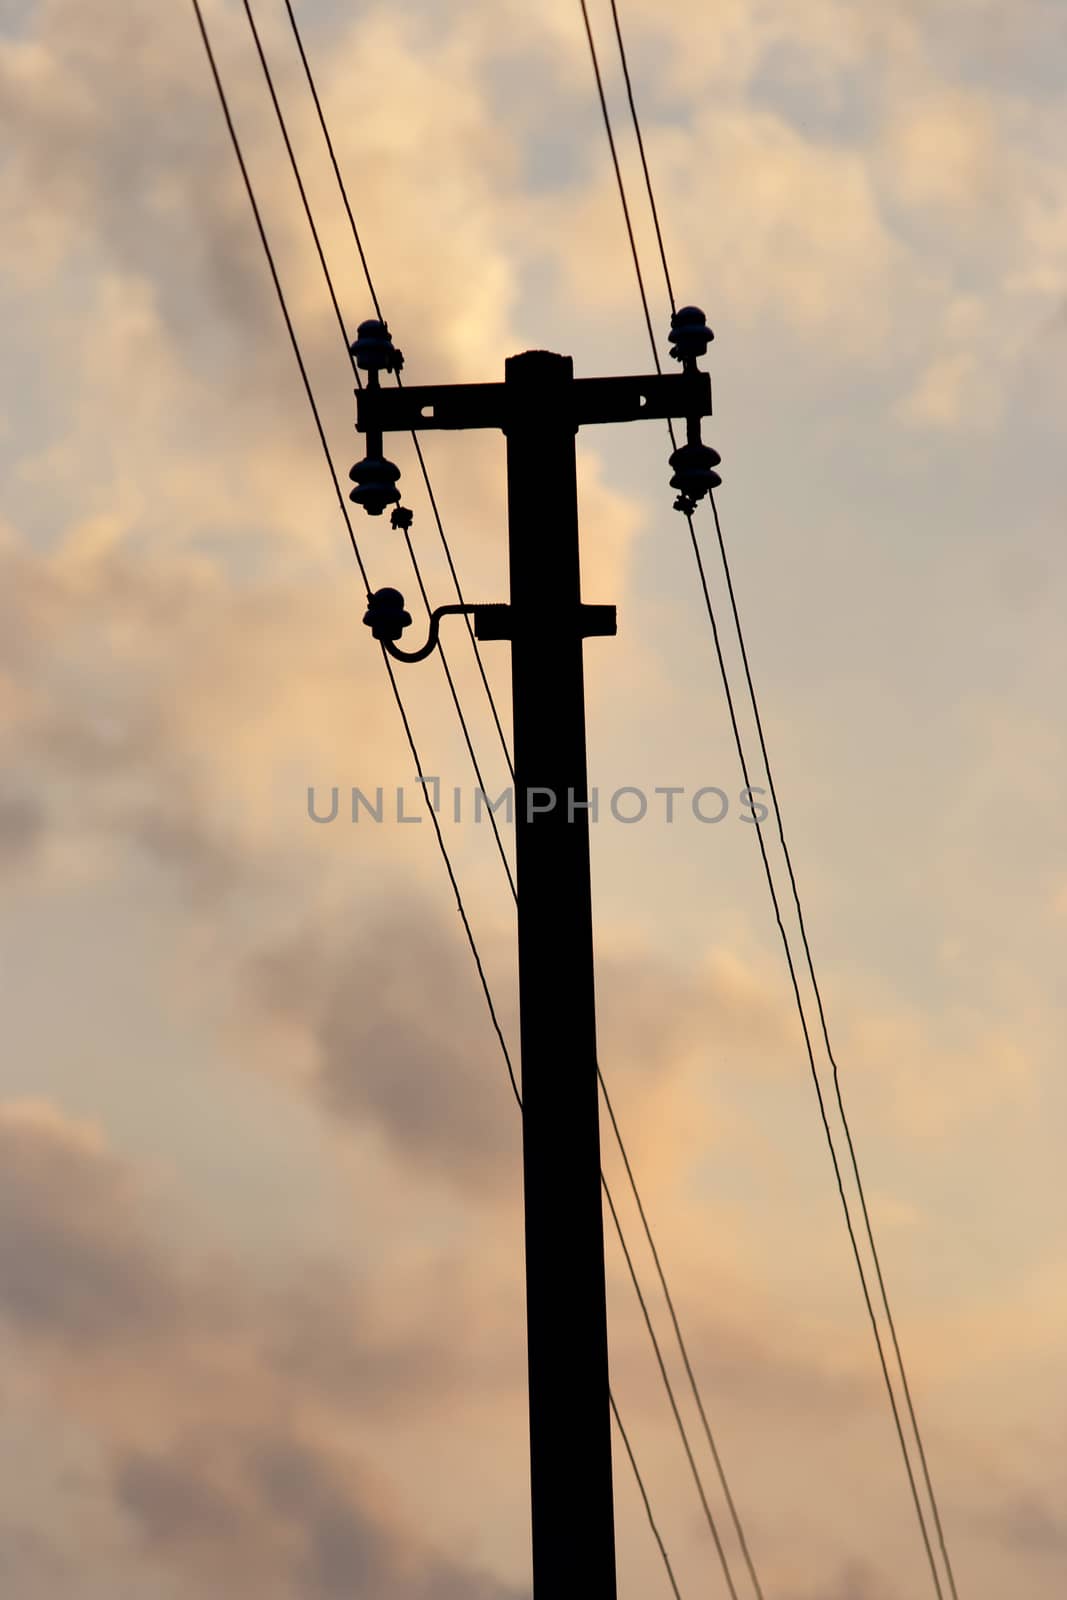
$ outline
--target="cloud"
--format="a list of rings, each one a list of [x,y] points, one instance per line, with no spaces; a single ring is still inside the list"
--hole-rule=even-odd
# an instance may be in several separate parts
[[[855,1014],[848,1041],[839,1054],[854,1074],[862,1074],[863,1094],[873,1096],[896,1133],[921,1141],[959,1138],[964,1127],[986,1118],[1015,1114],[1031,1105],[1035,1087],[1035,1061],[1015,1028],[994,1029],[987,1018],[961,1012],[936,1017],[899,1008],[892,1012],[873,1008]]]
[[[316,1056],[311,1088],[326,1110],[343,1121],[371,1123],[405,1162],[445,1177],[469,1192],[500,1191],[518,1171],[518,1128],[511,1093],[469,952],[456,931],[446,930],[434,910],[408,895],[398,902],[364,910],[360,929],[339,940],[312,928],[290,943],[265,952],[251,964],[252,999],[291,1023],[300,1022],[313,1036]],[[511,1006],[500,996],[500,1012],[506,1038],[516,1036]]]
[[[484,1600],[516,1600],[525,1591],[420,1551],[377,1494],[348,1461],[266,1427],[210,1451],[192,1443],[157,1458],[134,1452],[118,1460],[115,1486],[145,1545],[202,1571],[206,1582],[229,1576],[267,1596],[298,1595],[320,1600],[383,1589],[403,1600],[451,1600],[463,1593]]]
[[[180,1302],[179,1287],[158,1269],[134,1222],[128,1179],[92,1128],[68,1122],[45,1103],[25,1102],[6,1105],[0,1111],[0,1145],[5,1203],[0,1210],[0,1268],[4,1285],[3,1314],[26,1333],[58,1339],[73,1346],[84,1340],[109,1340],[117,1349],[157,1332],[175,1316]]]
[[[352,647],[359,614],[356,597],[317,584],[270,577],[230,586],[213,565],[190,553],[152,561],[122,546],[93,547],[76,538],[44,556],[13,540],[0,552],[5,612],[11,621],[0,656],[10,686],[4,738],[9,766],[21,775],[4,814],[12,850],[47,843],[47,835],[67,835],[89,847],[103,834],[140,848],[203,896],[221,898],[269,848],[276,862],[310,848],[312,830],[301,826],[308,772],[332,768],[344,744],[353,703],[362,703],[363,751],[372,750],[383,728],[395,730],[376,651]]]
[[[897,201],[911,208],[934,211],[943,225],[986,222],[990,207],[1011,206],[1015,196],[1010,154],[1002,143],[995,106],[979,91],[942,85],[894,100],[882,133],[880,157]]]
[[[841,1567],[836,1573],[816,1586],[788,1591],[782,1600],[895,1600],[900,1591],[887,1585],[875,1570],[865,1563],[850,1563]]]
[[[12,1520],[0,1523],[0,1579],[11,1594],[17,1594],[25,1600],[50,1600],[74,1575],[73,1566],[59,1556],[46,1536]]]
[[[440,1600],[464,1590],[490,1600],[506,1600],[523,1592],[436,1552],[412,1533],[386,1481],[362,1464],[338,1425],[330,1373],[274,1367],[259,1319],[272,1303],[240,1272],[189,1271],[153,1233],[135,1175],[110,1151],[96,1129],[70,1121],[45,1103],[19,1103],[0,1110],[0,1252],[4,1281],[3,1319],[19,1340],[44,1365],[70,1413],[92,1428],[107,1453],[117,1506],[136,1534],[139,1549],[169,1571],[283,1600],[350,1593],[353,1585],[371,1581],[408,1600]],[[364,1393],[384,1376],[380,1363],[364,1363]],[[353,1361],[358,1365],[361,1320],[348,1321]],[[413,1369],[429,1372],[435,1365],[425,1347]],[[58,1531],[53,1543],[58,1561],[66,1545]],[[432,1340],[440,1329],[423,1323]]]
[[[266,1035],[284,1027],[281,1072],[342,1127],[374,1130],[407,1172],[444,1182],[458,1193],[493,1205],[519,1194],[520,1125],[500,1045],[461,925],[446,918],[433,898],[397,876],[386,892],[338,906],[280,942],[265,941],[249,958],[246,975],[248,1020]],[[715,1121],[728,1119],[715,1085],[729,1081],[741,1043],[773,1077],[794,1044],[795,1024],[768,977],[718,948],[687,969],[657,959],[645,942],[613,937],[606,929],[598,947],[597,972],[599,1056],[632,1160],[651,1182],[674,1184],[720,1134]],[[477,932],[496,1011],[517,1077],[520,1069],[514,971],[515,924],[495,918],[480,921]],[[695,1114],[692,1088],[698,1080],[710,1085],[716,1111]],[[605,1158],[614,1159],[614,1142],[605,1122]]]
[[[1067,1519],[1051,1505],[1043,1494],[1035,1492],[1018,1496],[998,1511],[985,1524],[987,1530],[991,1525],[994,1535],[1013,1548],[1051,1556],[1067,1554]]]
[[[46,0],[0,46],[0,217],[12,407],[0,444],[17,532],[2,536],[0,861],[41,894],[34,915],[95,922],[92,937],[123,948],[122,905],[140,907],[166,949],[191,946],[181,1014],[215,1044],[236,1071],[274,1073],[321,1111],[323,1156],[352,1188],[352,1251],[402,1258],[356,1271],[347,1258],[305,1273],[290,1237],[266,1268],[216,1258],[210,1237],[165,1242],[139,1178],[92,1129],[40,1104],[0,1114],[0,1260],[9,1281],[5,1325],[68,1423],[100,1440],[117,1506],[146,1556],[108,1595],[329,1594],[358,1576],[403,1600],[504,1591],[454,1564],[465,1526],[494,1541],[494,1570],[519,1570],[523,1403],[518,1118],[460,929],[418,890],[425,862],[395,828],[364,841],[304,822],[306,783],[412,781],[378,662],[360,626],[362,597],[190,12]],[[1056,109],[954,85],[932,32],[987,31],[990,7],[894,5],[664,7],[635,0],[630,50],[677,283],[710,283],[735,327],[765,459],[812,433],[767,434],[783,349],[803,348],[810,416],[851,443],[852,417],[820,390],[846,380],[894,427],[947,433],[998,424],[1017,353],[1063,297],[1064,203]],[[523,341],[563,344],[586,370],[620,370],[643,339],[576,10],[507,5],[308,15],[308,41],[377,282],[412,381],[487,379]],[[687,1327],[775,1533],[803,1524],[807,1544],[780,1589],[882,1599],[873,1576],[825,1560],[866,1514],[857,1495],[831,1524],[821,1502],[878,1470],[885,1440],[853,1431],[877,1407],[800,1198],[754,1257],[760,1160],[792,1175],[795,1025],[763,968],[716,948],[684,965],[604,936],[599,972],[602,1060],[640,1181],[651,1189],[671,1260],[685,1269]],[[1034,1065],[983,1012],[932,1022],[880,997],[858,1017],[850,1050],[882,1137],[949,1141],[1026,1103]],[[342,480],[355,453],[350,377],[237,6],[208,11]],[[468,595],[504,598],[502,445],[491,438],[426,443]],[[1023,1297],[1040,1337],[993,1303],[971,1304],[945,1336],[919,1321],[920,1364],[935,1354],[972,1403],[987,1355],[1006,1374],[1059,1329],[1063,1288],[1051,1279]],[[273,16],[263,25],[350,323],[370,307],[289,43]],[[631,553],[648,519],[589,441],[582,458],[587,598],[625,603]],[[87,1585],[76,1517],[48,1516],[69,1567],[23,1538],[6,1540],[9,1588],[29,1599]],[[433,596],[452,595],[404,440],[395,441]],[[390,530],[360,521],[356,530],[375,580],[412,584]],[[514,931],[501,901],[478,913],[500,995],[507,995]],[[141,1137],[166,1158],[171,1130],[150,1116],[157,1027],[139,1052]],[[429,670],[404,681],[436,761],[446,725]],[[87,1102],[102,1036],[66,1037],[55,1027]],[[619,1377],[649,1422],[634,1336],[618,1324]],[[520,106],[486,91],[507,53],[529,74]],[[774,1251],[796,1294],[756,1303],[751,1286]],[[546,133],[557,139],[547,192],[531,195],[524,174]],[[128,948],[129,986],[159,991],[150,953]],[[888,1573],[898,1569],[879,1503],[865,1525]],[[663,667],[651,713],[669,724],[679,688]],[[844,1437],[840,1478],[807,1457]],[[969,1484],[963,1424],[955,1428],[957,1497]],[[939,1426],[952,1434],[952,1402],[939,1391]],[[1040,1542],[1040,1513],[1011,1513]]]
[[[0,793],[0,869],[16,867],[33,856],[46,828],[46,812],[40,801],[31,794],[9,788]]]

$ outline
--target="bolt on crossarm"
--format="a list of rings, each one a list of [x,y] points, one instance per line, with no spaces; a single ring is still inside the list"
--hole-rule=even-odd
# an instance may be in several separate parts
[[[711,337],[702,313],[688,306],[672,318],[672,354],[684,363],[681,374],[575,380],[570,357],[531,350],[506,360],[504,383],[384,389],[372,384],[357,394],[357,427],[368,439],[368,457],[351,472],[359,487],[350,496],[374,515],[399,497],[396,469],[382,456],[384,433],[472,428],[499,428],[506,438],[510,589],[509,604],[440,607],[432,615],[428,645],[412,653],[396,645],[411,619],[397,590],[370,594],[365,622],[391,656],[420,661],[434,649],[441,615],[472,611],[476,638],[511,642],[532,1521],[534,1600],[560,1600],[580,1590],[584,1600],[616,1600],[616,1580],[594,983],[583,662],[584,639],[616,634],[615,606],[583,604],[580,587],[575,437],[579,426],[678,416],[687,420],[687,443],[671,457],[672,485],[690,507],[717,482],[718,455],[700,442],[700,419],[711,413],[710,379],[695,366]],[[353,352],[384,367],[388,331],[382,323],[363,323]]]

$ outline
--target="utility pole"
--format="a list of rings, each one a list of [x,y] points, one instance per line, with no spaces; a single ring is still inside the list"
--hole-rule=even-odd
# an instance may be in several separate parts
[[[388,652],[400,660],[422,660],[434,647],[442,614],[472,611],[477,639],[511,641],[532,1522],[534,1600],[561,1600],[580,1589],[586,1600],[616,1600],[616,1580],[598,1096],[582,640],[616,633],[615,607],[581,603],[575,438],[580,425],[685,417],[688,442],[671,456],[679,509],[688,510],[718,479],[718,454],[700,442],[700,418],[711,414],[710,379],[695,366],[712,336],[701,311],[687,307],[672,319],[673,355],[684,363],[681,374],[575,380],[571,357],[532,350],[506,360],[504,383],[382,389],[378,374],[403,364],[383,323],[363,323],[352,349],[369,382],[358,394],[357,429],[367,435],[368,456],[352,470],[354,500],[375,516],[399,500],[397,469],[382,456],[384,432],[494,427],[506,437],[510,584],[510,604],[442,607],[432,614],[429,644],[416,652],[401,651],[396,642],[411,620],[397,590],[368,595],[367,624]],[[412,514],[397,505],[392,524],[407,530]]]

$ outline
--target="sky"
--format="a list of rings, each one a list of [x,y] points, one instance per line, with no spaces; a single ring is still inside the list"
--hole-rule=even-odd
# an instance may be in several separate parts
[[[0,6],[0,742],[0,951],[6,1026],[0,1073],[0,1590],[19,1599],[523,1600],[530,1577],[520,1118],[377,647],[362,626],[362,586],[188,3],[10,0]],[[1067,16],[1058,2],[622,0],[620,10],[676,294],[708,313],[723,538],[835,1057],[960,1600],[1061,1597],[1067,1573],[1062,973],[1067,939],[1065,478],[1060,433],[1067,394]],[[599,1056],[765,1600],[912,1600],[933,1591],[847,1233],[756,834],[737,801],[744,783],[688,530],[673,508],[664,427],[583,428],[577,445],[585,599],[618,606],[619,636],[586,644]],[[507,355],[539,347],[570,354],[579,377],[653,370],[577,0],[354,4],[294,0],[379,298],[412,383],[499,381]],[[240,4],[211,0],[204,10],[341,483],[360,454],[349,367]],[[441,778],[441,823],[506,1041],[518,1057],[514,908],[440,666],[397,668],[424,774]],[[612,1384],[683,1599],[728,1592],[611,1220],[606,1245]],[[466,599],[507,598],[504,457],[499,434],[425,434],[425,460]],[[254,6],[349,330],[373,311],[281,2]],[[752,1593],[609,1123],[602,1119],[603,1164],[741,1596]],[[590,6],[662,363],[671,311],[643,193],[607,3]],[[619,1437],[614,1458],[620,1600],[672,1592]],[[711,514],[694,519],[752,783],[766,785]],[[490,793],[506,785],[505,758],[465,629],[446,619],[444,646]],[[390,440],[432,602],[456,597],[410,440]],[[354,508],[353,528],[374,585],[399,587],[425,623],[401,536]],[[805,978],[815,1066],[855,1203],[826,1051]],[[790,943],[803,956],[777,832],[762,829]],[[484,669],[510,736],[507,645],[485,644]],[[383,821],[350,821],[351,788],[384,792]],[[727,793],[722,822],[701,823],[688,802],[701,786]],[[609,801],[623,787],[650,797],[640,822],[617,821]],[[686,791],[671,824],[655,788]]]

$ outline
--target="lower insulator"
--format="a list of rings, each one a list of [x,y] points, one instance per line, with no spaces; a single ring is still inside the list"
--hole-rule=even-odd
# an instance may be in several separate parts
[[[357,488],[350,492],[349,498],[361,506],[371,515],[381,515],[387,506],[400,502],[400,493],[396,486],[401,472],[394,464],[382,458],[365,458],[351,469],[349,476],[357,484]]]
[[[405,628],[411,624],[412,618],[405,608],[403,594],[391,588],[385,588],[368,595],[368,607],[362,622],[370,628],[375,640],[394,642],[400,639]]]
[[[720,486],[722,479],[714,469],[721,461],[719,454],[709,446],[698,443],[687,443],[676,450],[669,458],[669,465],[675,470],[669,485],[679,491],[681,496],[697,501],[703,498],[710,489]]]

